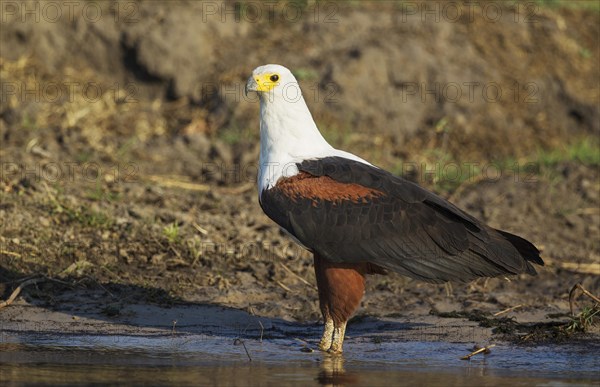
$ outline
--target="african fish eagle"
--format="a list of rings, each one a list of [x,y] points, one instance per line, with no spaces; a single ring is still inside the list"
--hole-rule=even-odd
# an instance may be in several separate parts
[[[319,349],[333,353],[341,353],[347,321],[359,306],[364,293],[366,274],[385,274],[388,269],[413,278],[430,282],[467,281],[477,278],[524,273],[535,275],[536,271],[531,263],[543,265],[538,249],[530,242],[516,235],[489,227],[439,196],[413,183],[379,168],[353,154],[333,148],[321,135],[303,98],[296,79],[288,69],[279,65],[269,64],[255,69],[246,84],[246,92],[257,92],[260,102],[260,147],[258,183],[259,202],[265,214],[285,230],[298,242],[313,253],[320,308],[324,319],[324,332],[319,343]]]

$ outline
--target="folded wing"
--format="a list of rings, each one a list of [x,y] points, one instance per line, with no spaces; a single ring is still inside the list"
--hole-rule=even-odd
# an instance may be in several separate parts
[[[265,213],[308,248],[333,262],[368,262],[419,279],[432,282],[457,281],[468,281],[474,278],[523,273],[537,274],[531,263],[544,265],[535,246],[521,237],[489,227],[442,198],[413,183],[367,164],[339,157],[327,157],[322,159],[308,160],[298,164],[299,174],[289,178],[283,178],[273,187],[261,193],[260,202]]]

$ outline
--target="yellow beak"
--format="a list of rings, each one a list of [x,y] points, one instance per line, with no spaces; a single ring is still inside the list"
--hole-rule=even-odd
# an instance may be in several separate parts
[[[248,92],[254,91],[255,92],[267,92],[269,91],[278,84],[278,82],[274,82],[270,80],[270,79],[273,74],[263,74],[259,75],[252,75],[247,81],[245,88],[245,93],[247,97]]]
[[[253,92],[258,92],[259,90],[258,91],[259,86],[254,76],[252,76],[248,78],[245,88],[245,94],[247,97],[248,93],[248,92],[255,91]]]

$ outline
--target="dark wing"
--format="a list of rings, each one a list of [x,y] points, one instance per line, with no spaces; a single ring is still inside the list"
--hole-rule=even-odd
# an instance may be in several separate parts
[[[355,161],[339,157],[328,157],[315,160],[308,160],[298,164],[300,172],[296,177],[280,179],[276,186],[262,192],[260,202],[265,213],[307,247],[332,262],[369,262],[411,277],[432,282],[441,282],[451,280],[466,281],[479,277],[524,273],[537,274],[530,262],[544,265],[535,246],[523,238],[487,226],[447,201],[415,184],[377,168]]]

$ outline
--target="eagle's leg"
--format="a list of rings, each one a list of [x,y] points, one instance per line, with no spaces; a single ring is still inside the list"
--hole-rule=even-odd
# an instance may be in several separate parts
[[[336,326],[335,328],[332,342],[328,352],[333,353],[342,353],[343,342],[347,323],[347,321],[345,321]]]
[[[325,323],[324,332],[319,344],[319,349],[333,353],[341,353],[347,321],[357,309],[363,296],[365,287],[365,280],[364,276],[368,268],[367,264],[342,264],[332,263],[315,254],[314,259],[320,307]]]
[[[322,312],[325,321],[323,334],[318,346],[320,350],[324,351],[328,351],[331,347],[334,333],[334,323],[332,317],[326,317],[324,313]]]

